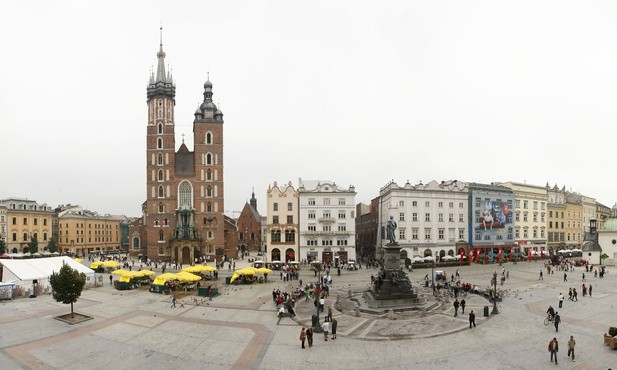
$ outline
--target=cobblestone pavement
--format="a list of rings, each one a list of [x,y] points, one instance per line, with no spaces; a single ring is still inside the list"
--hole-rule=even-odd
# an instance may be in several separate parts
[[[575,369],[605,369],[617,367],[617,352],[604,347],[602,335],[612,326],[617,326],[617,270],[613,270],[603,279],[587,278],[586,284],[593,284],[593,298],[579,296],[579,302],[565,301],[562,309],[558,308],[557,295],[574,286],[580,291],[582,272],[580,268],[568,274],[570,282],[564,282],[561,271],[538,280],[541,261],[504,265],[510,276],[503,287],[504,299],[498,306],[499,314],[483,317],[483,307],[491,304],[479,296],[467,295],[466,314],[455,317],[451,303],[433,309],[423,317],[418,313],[397,313],[394,320],[362,314],[357,318],[352,309],[343,305],[332,311],[338,322],[338,339],[325,341],[322,334],[316,334],[314,347],[301,350],[299,336],[301,325],[309,325],[314,308],[312,302],[297,301],[297,317],[283,318],[277,326],[276,308],[271,299],[271,289],[291,290],[298,282],[284,282],[272,275],[269,283],[241,286],[219,286],[222,294],[209,301],[200,297],[183,297],[184,307],[171,308],[170,297],[142,290],[116,291],[108,285],[85,290],[75,307],[76,312],[93,316],[93,320],[70,326],[52,318],[70,311],[70,307],[53,301],[50,295],[0,302],[0,361],[3,369],[117,369],[134,368],[167,369],[171,368],[272,369],[286,368],[399,369],[540,369],[557,367],[550,362],[547,346],[550,339],[557,337],[560,342],[559,367]],[[372,270],[361,269],[335,276],[326,305],[333,305],[337,294],[344,298],[348,290],[359,291],[368,287]],[[496,266],[459,267],[463,281],[486,287]],[[558,333],[552,325],[544,326],[543,321],[549,304],[559,311],[562,321]],[[576,363],[567,358],[567,340],[571,334],[576,338]],[[416,270],[409,275],[416,287],[428,270]],[[469,329],[467,313],[471,309],[476,313],[477,328]],[[302,270],[300,278],[306,282],[316,280],[312,272]],[[221,269],[219,282],[232,273]],[[450,275],[457,268],[446,268]],[[238,269],[247,263],[237,262]]]

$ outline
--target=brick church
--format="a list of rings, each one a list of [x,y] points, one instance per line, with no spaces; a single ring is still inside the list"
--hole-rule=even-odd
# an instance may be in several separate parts
[[[130,247],[132,255],[138,251],[152,260],[168,261],[189,264],[197,259],[212,260],[238,256],[234,236],[236,232],[234,223],[224,216],[224,203],[223,112],[213,103],[213,86],[209,79],[204,83],[203,100],[194,114],[193,128],[194,140],[192,152],[183,141],[177,150],[175,138],[175,85],[170,72],[165,69],[165,55],[161,39],[156,72],[152,72],[147,89],[148,118],[147,123],[146,175],[147,197],[142,206],[142,218],[132,225]]]

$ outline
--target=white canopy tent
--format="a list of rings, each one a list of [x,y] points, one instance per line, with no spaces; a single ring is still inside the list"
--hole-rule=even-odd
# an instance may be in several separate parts
[[[40,285],[45,287],[49,285],[49,277],[54,272],[58,272],[64,263],[68,265],[73,269],[86,274],[86,285],[94,284],[94,271],[80,263],[77,262],[67,256],[60,257],[56,257],[13,260],[15,259],[4,259],[0,260],[0,264],[3,270],[2,277],[3,282],[13,283],[27,289],[32,287],[34,280]]]

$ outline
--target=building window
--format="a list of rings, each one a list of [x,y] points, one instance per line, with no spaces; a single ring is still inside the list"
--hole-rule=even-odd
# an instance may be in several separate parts
[[[443,222],[444,221],[444,217],[443,213],[439,213],[438,216],[438,220],[439,222]]]
[[[38,223],[38,222],[37,218],[35,218],[33,219],[33,223],[36,227]]]
[[[460,228],[459,231],[459,239],[464,240],[465,238],[465,230],[464,228]]]
[[[425,228],[424,230],[425,240],[430,240],[431,238],[431,229],[429,228]]]
[[[208,181],[212,181],[212,172],[209,168],[206,172],[206,180]]]
[[[159,241],[164,241],[164,234],[163,230],[160,230],[159,233]]]
[[[308,219],[315,219],[316,217],[315,211],[314,210],[312,211],[308,211]]]
[[[513,231],[512,227],[509,227],[507,233],[507,238],[511,240],[512,238],[513,240]]]
[[[206,197],[211,198],[212,196],[212,188],[211,186],[207,186],[206,191]]]
[[[399,200],[399,207],[404,207],[405,203],[405,202],[401,200],[400,202]]]
[[[412,221],[418,221],[418,214],[416,213],[412,213]]]
[[[345,211],[338,211],[338,218],[341,219],[345,219],[346,217],[346,215]]]
[[[326,232],[330,232],[331,230],[331,226],[329,225],[324,225],[322,228],[323,231]]]
[[[206,206],[206,211],[208,212],[212,212],[212,203],[210,202],[208,202]]]
[[[287,218],[287,224],[293,224],[293,215],[288,215]]]
[[[405,221],[405,213],[403,212],[402,211],[399,215],[399,221]]]
[[[308,231],[316,231],[316,225],[308,225]]]
[[[459,208],[464,208],[464,203],[463,202],[459,202]]]
[[[157,138],[157,149],[162,149],[163,147],[163,139],[161,138]]]
[[[537,213],[534,213],[533,216],[533,221],[534,223],[537,222]]]
[[[212,143],[212,133],[208,132],[207,134],[206,132],[206,137],[205,142],[206,144],[211,145]]]
[[[273,232],[272,230],[271,236],[272,242],[278,243],[276,242],[281,242],[281,231],[279,230],[274,230]]]
[[[27,218],[24,217],[23,220],[23,225],[27,225],[28,223],[27,222]]]
[[[445,240],[445,229],[440,228],[439,230],[438,228],[438,239],[441,240]]]
[[[164,213],[164,207],[162,202],[160,202],[159,205],[158,210],[159,208],[159,213]]]
[[[288,202],[287,205],[287,209],[288,211],[292,211],[293,209],[293,204],[292,202]]]
[[[400,240],[404,240],[406,239],[405,230],[406,229],[399,229],[399,238]]]
[[[345,198],[339,198],[338,201],[338,205],[345,205],[346,203]]]
[[[160,152],[158,155],[157,164],[160,165],[158,166],[163,165],[163,156]]]
[[[523,207],[524,209],[528,209],[528,202],[529,201],[525,200],[523,202]]]
[[[340,224],[342,225],[338,225],[338,231],[345,232],[346,230],[346,225],[344,224]]]
[[[540,222],[544,223],[545,221],[545,213],[541,213]]]
[[[439,201],[441,202],[438,202],[438,206],[439,208],[443,208],[443,202]]]
[[[180,183],[178,189],[178,208],[184,208],[193,209],[193,201],[192,186],[190,182],[185,180]]]
[[[330,205],[330,198],[324,198],[323,201],[323,205]]]
[[[454,214],[449,214],[449,222],[454,222]]]
[[[413,228],[412,231],[412,240],[418,240],[418,230],[417,228]]]
[[[476,230],[475,233],[474,240],[481,240],[481,235],[479,230]]]
[[[275,216],[273,216],[273,224],[279,224],[279,216],[277,215]]]
[[[273,211],[278,211],[278,203],[273,203]]]
[[[429,201],[425,201],[425,207],[430,207],[430,202]]]
[[[286,230],[285,233],[285,242],[295,242],[295,231],[293,230]]]
[[[162,170],[159,170],[158,173],[158,181],[160,182],[164,181],[164,174]]]
[[[481,198],[475,198],[475,207],[478,208],[481,206]]]
[[[308,201],[308,205],[313,205],[317,204],[315,202],[315,198],[309,198]]]
[[[43,219],[43,226],[47,226],[47,219]]]
[[[327,219],[330,218],[331,218],[331,214],[329,210],[325,210],[324,212],[323,210],[322,217]]]
[[[458,221],[460,222],[464,222],[464,216],[463,214],[459,214],[459,218]]]
[[[417,207],[417,201],[412,201],[412,205],[413,207]]]
[[[425,213],[425,221],[430,221],[430,213]]]

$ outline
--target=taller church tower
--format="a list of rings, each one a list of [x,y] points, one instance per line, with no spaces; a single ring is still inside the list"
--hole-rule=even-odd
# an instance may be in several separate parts
[[[157,55],[158,61],[156,74],[152,73],[147,89],[148,118],[147,127],[147,200],[143,207],[144,215],[142,238],[146,242],[142,247],[149,259],[187,264],[200,260],[213,260],[236,256],[235,250],[225,250],[224,186],[223,177],[223,114],[212,101],[212,84],[208,79],[204,85],[204,99],[196,112],[193,124],[194,142],[194,151],[190,151],[183,141],[179,148],[175,150],[175,122],[174,118],[175,86],[171,74],[165,71],[165,53],[163,49],[161,28],[161,43]]]

